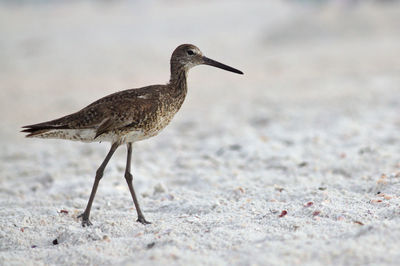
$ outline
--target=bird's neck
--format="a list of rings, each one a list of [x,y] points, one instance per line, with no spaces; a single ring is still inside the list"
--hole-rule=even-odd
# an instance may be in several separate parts
[[[171,89],[173,94],[177,95],[181,95],[185,96],[187,91],[187,69],[181,65],[178,65],[171,63],[171,75],[170,80],[168,85],[169,85]]]

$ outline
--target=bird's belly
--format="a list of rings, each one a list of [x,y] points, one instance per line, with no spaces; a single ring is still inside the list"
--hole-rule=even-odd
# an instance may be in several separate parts
[[[151,136],[140,130],[132,130],[134,131],[130,131],[123,135],[122,139],[121,137],[121,142],[124,143],[130,143],[146,139],[147,138],[151,137]]]
[[[133,142],[142,140],[155,136],[161,131],[169,124],[172,119],[174,115],[174,113],[169,113],[171,114],[167,115],[160,116],[151,123],[148,123],[146,127],[140,129],[140,130],[136,129],[126,132],[128,133],[123,134],[124,136],[122,140],[122,142],[126,143],[129,142]]]

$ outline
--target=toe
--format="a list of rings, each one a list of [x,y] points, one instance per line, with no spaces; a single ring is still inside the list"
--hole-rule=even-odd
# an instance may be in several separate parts
[[[151,222],[149,222],[142,216],[140,217],[138,217],[137,222],[139,222],[145,225],[147,224],[151,224]]]

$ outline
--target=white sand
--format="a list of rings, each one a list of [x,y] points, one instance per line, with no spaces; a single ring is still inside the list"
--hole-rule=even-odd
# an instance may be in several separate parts
[[[319,265],[397,265],[400,260],[400,8],[400,4],[347,6],[339,2],[317,7],[292,1],[270,4],[255,1],[250,3],[208,1],[204,3],[176,1],[141,1],[129,5],[122,2],[95,4],[83,3],[12,6],[0,6],[0,105],[1,121],[0,138],[0,265],[201,265]],[[92,227],[82,228],[77,217],[86,205],[96,170],[107,153],[109,144],[86,144],[55,140],[26,139],[18,132],[21,125],[40,122],[73,112],[94,100],[116,90],[166,82],[168,78],[168,61],[173,48],[184,42],[195,43],[210,57],[243,70],[243,76],[204,66],[193,69],[189,76],[189,94],[181,111],[159,137],[135,144],[133,166],[135,186],[145,215],[153,224],[144,226],[136,222],[136,215],[123,175],[125,163],[125,147],[121,147],[111,161],[100,184],[91,215]]]

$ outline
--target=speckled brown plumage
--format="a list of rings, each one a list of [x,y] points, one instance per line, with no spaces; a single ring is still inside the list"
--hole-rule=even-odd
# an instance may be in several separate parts
[[[132,177],[130,170],[132,143],[141,140],[157,135],[161,130],[167,126],[182,105],[187,93],[187,84],[186,80],[189,69],[200,64],[210,65],[243,75],[241,71],[205,57],[196,46],[189,44],[184,44],[177,47],[172,54],[170,62],[171,77],[169,82],[165,85],[155,85],[134,89],[125,90],[103,97],[77,112],[51,121],[25,126],[22,132],[26,132],[28,137],[66,139],[86,142],[101,141],[108,141],[112,143],[110,151],[96,173],[95,181],[89,201],[85,211],[81,216],[83,226],[90,225],[89,216],[91,207],[99,182],[102,177],[104,169],[115,150],[122,144],[127,144],[128,150],[127,165],[125,175],[138,215],[138,221],[144,224],[148,223],[141,212],[132,184]]]

